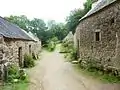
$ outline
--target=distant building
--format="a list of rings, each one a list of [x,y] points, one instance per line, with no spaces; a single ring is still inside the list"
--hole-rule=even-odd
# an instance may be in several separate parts
[[[80,58],[89,59],[96,60],[97,63],[103,65],[104,68],[113,67],[113,68],[120,69],[120,0],[98,0],[98,2],[94,4],[92,8],[81,20],[80,18],[80,22],[76,30],[76,32],[77,46],[79,50],[79,54]]]
[[[68,41],[73,42],[74,41],[74,37],[72,33],[73,32],[69,32],[67,36],[65,37],[63,41]]]

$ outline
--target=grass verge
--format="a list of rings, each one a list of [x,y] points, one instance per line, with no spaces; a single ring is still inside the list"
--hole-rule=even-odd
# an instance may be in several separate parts
[[[99,81],[105,83],[120,83],[120,77],[114,76],[110,74],[104,74],[100,71],[94,70],[89,71],[85,69],[80,68],[80,66],[81,65],[78,64],[74,65],[75,70],[80,73],[83,73],[85,75],[90,76],[97,79]]]
[[[22,82],[18,83],[8,84],[5,84],[5,86],[1,86],[0,89],[1,90],[28,90],[28,83]]]
[[[0,86],[0,90],[28,90],[29,84],[29,79],[27,75],[27,78],[25,80],[17,82],[18,83],[5,83],[4,86]]]

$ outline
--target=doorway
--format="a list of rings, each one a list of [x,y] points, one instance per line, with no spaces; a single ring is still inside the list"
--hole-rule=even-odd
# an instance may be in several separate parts
[[[29,52],[30,56],[32,52],[31,49],[31,45],[29,45]]]
[[[77,40],[77,54],[78,58],[80,58],[79,47],[79,40]]]
[[[19,47],[18,53],[19,63],[19,67],[22,67],[22,47]]]

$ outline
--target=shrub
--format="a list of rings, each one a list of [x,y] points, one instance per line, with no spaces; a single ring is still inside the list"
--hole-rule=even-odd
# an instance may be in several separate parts
[[[24,67],[27,68],[33,67],[35,64],[34,60],[31,55],[25,54],[24,57]]]
[[[32,53],[32,58],[35,60],[39,59],[36,57],[38,56],[34,54],[36,53]]]
[[[19,72],[20,78],[19,76],[20,80],[25,80],[27,75],[26,74],[24,69],[20,69]]]
[[[8,80],[6,81],[11,82],[15,79],[18,79],[19,77],[18,70],[19,70],[18,66],[14,65],[10,65],[8,68]]]
[[[74,47],[70,53],[70,59],[73,60],[77,60],[78,59],[77,56],[77,51]]]
[[[26,75],[25,72],[20,72],[23,70],[19,70],[19,67],[13,64],[9,66],[8,69],[8,77],[7,82],[19,82],[21,79],[22,81],[26,79]]]
[[[65,58],[67,58],[71,61],[79,59],[77,57],[77,51],[74,47],[73,42],[68,41],[64,41],[61,46],[60,54],[61,53],[65,53]]]
[[[55,42],[51,41],[50,43],[49,41],[48,48],[47,46],[48,51],[54,51],[56,46]]]
[[[50,52],[55,50],[57,42],[58,44],[59,42],[57,38],[57,37],[54,37],[48,40],[46,45],[43,46],[46,48],[49,52],[50,50]]]

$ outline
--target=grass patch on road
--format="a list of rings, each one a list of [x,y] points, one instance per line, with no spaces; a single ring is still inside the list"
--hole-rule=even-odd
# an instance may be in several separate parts
[[[120,77],[114,76],[110,74],[104,74],[100,71],[95,70],[89,71],[85,69],[80,68],[80,66],[81,65],[77,64],[75,65],[74,66],[75,70],[78,72],[84,74],[82,75],[91,76],[93,78],[94,78],[101,82],[106,83],[120,83]]]

